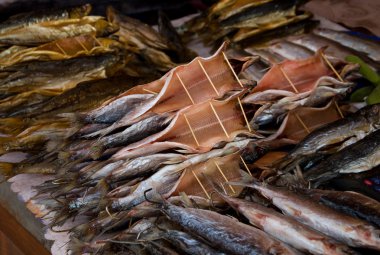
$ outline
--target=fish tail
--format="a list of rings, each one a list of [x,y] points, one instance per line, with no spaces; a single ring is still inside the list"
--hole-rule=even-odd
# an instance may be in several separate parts
[[[20,146],[17,141],[16,138],[12,137],[0,137],[0,155],[3,155],[7,153],[15,150],[20,149]]]
[[[59,117],[60,117],[68,119],[70,122],[75,123],[85,123],[86,121],[86,115],[82,113],[75,113],[71,112],[69,113],[61,113],[56,115]]]
[[[28,124],[31,121],[20,118],[13,117],[15,118],[3,118],[0,123],[0,133],[6,134],[9,135],[16,135],[22,131]]]

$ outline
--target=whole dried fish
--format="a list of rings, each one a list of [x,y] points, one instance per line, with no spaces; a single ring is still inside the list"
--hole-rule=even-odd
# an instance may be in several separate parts
[[[71,89],[44,102],[21,109],[18,111],[12,110],[11,116],[19,116],[26,115],[29,117],[34,117],[38,115],[41,118],[56,114],[72,112],[83,111],[94,108],[94,106],[98,106],[106,100],[123,92],[131,87],[136,82],[127,77],[115,77],[111,78],[85,82],[78,84],[75,88]],[[117,82],[118,86],[111,86]],[[87,96],[91,93],[91,97]]]
[[[166,128],[169,124],[172,118],[172,116],[168,114],[163,114],[159,115],[155,115],[134,124],[124,130],[124,131],[104,137],[95,142],[94,147],[97,147],[96,151],[93,150],[94,154],[93,158],[98,158],[105,148],[110,148],[120,146],[124,146],[132,143],[137,142],[147,137],[155,134],[161,131]]]
[[[312,182],[314,187],[316,187],[325,182],[341,174],[348,173],[358,173],[370,170],[380,164],[380,130],[377,130],[368,135],[364,138],[353,144],[352,144],[333,154],[306,172],[304,174],[305,179]]]
[[[270,46],[269,48],[271,51],[280,55],[287,59],[292,60],[303,59],[308,58],[312,56],[314,52],[310,50],[309,49],[291,42],[285,41],[281,41],[277,43],[274,43],[276,44]]]
[[[244,147],[249,143],[250,139],[246,139],[241,141],[228,143],[224,148],[219,149],[215,149],[205,153],[195,155],[182,162],[178,164],[165,166],[158,171],[146,180],[141,182],[131,195],[112,201],[112,208],[117,211],[123,209],[127,209],[132,207],[145,201],[144,192],[147,190],[152,188],[162,195],[171,194],[173,188],[185,168],[207,161],[208,159],[220,156],[228,155],[233,153]],[[151,192],[146,194],[146,195],[150,196]]]
[[[70,8],[71,9],[53,10],[45,10],[19,14],[11,17],[7,20],[1,23],[0,24],[0,35],[10,30],[29,26],[34,24],[51,21],[69,19],[81,18],[88,15],[91,10],[91,4],[87,4],[82,6]]]
[[[176,247],[187,254],[192,255],[219,255],[226,254],[221,252],[217,251],[211,247],[200,241],[185,232],[180,231],[176,230],[166,230],[164,234],[164,238],[170,242]]]
[[[358,50],[358,51],[366,53],[369,57],[375,61],[379,62],[380,60],[380,47],[377,43],[363,39],[362,38],[350,35],[348,33],[340,31],[336,31],[328,29],[323,29],[319,28],[314,31],[316,34],[329,39],[340,43],[340,44],[352,49]]]
[[[357,247],[363,247],[380,250],[380,243],[379,230],[372,225],[364,221],[336,211],[317,202],[313,201],[302,195],[285,189],[254,182],[253,184],[230,183],[236,185],[241,185],[250,187],[260,192],[265,197],[269,199],[272,203],[286,214],[300,222],[341,242],[350,246]]]
[[[53,20],[45,22],[31,24],[27,26],[10,29],[0,34],[0,44],[15,45],[36,45],[64,38],[73,37],[82,35],[105,36],[116,31],[118,28],[114,25],[106,21],[103,17],[97,16],[87,16],[80,18],[73,18],[58,20]]]
[[[83,56],[88,56],[97,55],[114,52],[121,49],[121,44],[117,41],[106,38],[95,38],[94,36],[84,35],[75,37],[65,38],[35,47],[23,49],[24,48],[19,49],[19,46],[13,46],[9,49],[9,53],[5,55],[2,53],[3,57],[0,61],[0,66],[10,66],[18,63],[37,60],[41,61],[60,60]],[[14,50],[11,48],[17,48]]]
[[[289,217],[283,215],[271,209],[256,203],[249,202],[245,200],[234,198],[228,196],[219,191],[219,195],[223,197],[223,199],[235,209],[246,217],[247,217],[251,224],[261,229],[272,236],[283,242],[288,244],[297,249],[304,252],[308,252],[312,254],[356,254],[356,253],[344,245],[337,243],[332,239],[308,227]]]
[[[309,196],[315,199],[321,203],[329,207],[350,215],[360,218],[369,222],[373,224],[378,227],[380,227],[380,203],[376,200],[359,193],[351,191],[343,191],[323,190],[310,189],[306,190],[301,190]]]
[[[334,97],[342,97],[346,95],[348,91],[352,88],[354,84],[348,82],[344,83],[329,77],[321,77],[317,82],[317,84],[323,84],[325,85],[315,87],[313,90],[306,92],[297,94],[279,99],[277,102],[267,103],[257,110],[251,122],[253,126],[259,126],[266,125],[273,122],[280,122],[282,118],[288,112],[299,107],[313,107],[321,105],[324,105]],[[248,100],[244,101],[247,102]]]
[[[181,226],[187,230],[200,236],[212,243],[214,247],[217,247],[223,251],[230,254],[299,254],[299,253],[281,242],[274,239],[261,230],[252,227],[244,224],[230,217],[222,215],[212,211],[199,209],[188,208],[184,208],[169,204],[165,204],[162,210],[168,218]]]
[[[249,8],[229,17],[221,22],[220,25],[227,28],[232,27],[236,28],[257,27],[264,26],[269,23],[286,18],[284,17],[291,17],[296,15],[295,11],[297,6],[301,1],[297,0],[287,1],[286,2],[279,0],[273,0],[263,4]]]

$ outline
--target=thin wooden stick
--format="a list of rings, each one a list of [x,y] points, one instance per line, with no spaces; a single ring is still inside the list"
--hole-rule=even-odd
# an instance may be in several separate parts
[[[225,188],[223,183],[221,181],[220,184],[225,194],[228,195],[228,194]]]
[[[177,72],[176,75],[185,91],[192,103],[193,104],[195,104],[193,99],[190,94],[182,80],[178,74]]]
[[[203,191],[206,195],[209,200],[211,198],[207,191],[197,176],[193,170],[192,169],[192,173],[196,179],[198,183],[201,187]]]
[[[149,93],[151,93],[157,95],[158,93],[147,89],[143,88],[143,90]]]
[[[338,105],[336,100],[334,100],[334,103],[337,110],[341,117],[342,118],[344,118],[344,116],[339,106],[340,105]]]
[[[296,112],[295,115],[295,116],[300,123],[307,132],[308,133],[310,133],[310,131],[306,125],[302,120]]]
[[[279,66],[279,68],[281,72],[288,82],[292,87],[295,92],[298,93],[299,93],[299,92],[293,83],[285,72],[282,68],[282,67]]]
[[[89,52],[87,48],[83,45],[81,41],[77,39],[79,38],[75,37],[74,38],[78,44],[80,44],[81,47],[87,52]]]
[[[220,167],[215,160],[214,163],[221,174],[225,180],[226,182],[230,182],[229,181],[225,175],[224,174]],[[233,193],[237,193],[236,192],[233,187],[229,184],[228,184]]]
[[[95,37],[97,36],[92,35],[90,36],[100,45],[98,46],[103,46],[100,41]]]
[[[227,137],[228,138],[230,138],[229,135],[226,130],[217,113],[214,107],[211,102],[209,102],[210,106],[211,106],[212,110],[214,113],[214,114],[216,117],[219,123]]]
[[[330,68],[341,82],[345,82],[344,81],[340,75],[337,71],[333,66],[331,63],[324,54],[325,53],[321,53],[321,55],[324,60]]]
[[[68,56],[68,55],[61,46],[57,43],[54,44],[58,47],[58,48],[64,55]]]
[[[187,117],[186,114],[183,114],[183,115],[188,126],[197,145],[197,146],[201,146],[200,145],[195,135],[195,132],[193,130]]]
[[[241,110],[247,125],[249,132],[252,132],[252,130],[247,118],[246,114],[245,114],[243,106],[241,102],[240,97],[238,97],[238,102],[240,106]]]
[[[219,93],[211,79],[207,73],[204,67],[200,61],[199,59],[198,62],[202,70],[206,76],[206,77],[211,85],[218,96],[219,96]]]
[[[252,174],[246,163],[242,157],[241,155],[240,158],[244,165],[247,171],[250,175],[251,177],[252,175]]]
[[[224,52],[222,52],[223,56],[232,72],[235,78],[241,87],[243,87],[243,86],[237,75],[234,70],[227,57]]]

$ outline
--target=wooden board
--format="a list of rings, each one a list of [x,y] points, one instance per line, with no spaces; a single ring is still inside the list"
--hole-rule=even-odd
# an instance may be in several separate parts
[[[46,255],[50,254],[36,238],[32,235],[22,226],[18,222],[4,207],[0,205],[0,230],[2,233],[0,236],[0,253],[3,254],[17,255],[28,254],[33,254]]]

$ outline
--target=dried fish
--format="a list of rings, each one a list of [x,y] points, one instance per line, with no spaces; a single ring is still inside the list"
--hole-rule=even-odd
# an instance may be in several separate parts
[[[180,231],[176,230],[166,230],[164,234],[164,238],[169,241],[176,247],[177,247],[183,252],[190,255],[219,255],[226,254],[216,250],[202,242],[193,237],[185,232]]]
[[[199,209],[188,208],[184,208],[169,204],[165,204],[163,210],[167,217],[187,230],[204,238],[223,251],[230,254],[299,254],[299,253],[281,242],[274,239],[261,230],[252,227],[244,224],[231,217],[225,216],[212,211]]]
[[[380,227],[380,205],[378,201],[359,193],[351,191],[345,191],[323,190],[310,189],[306,190],[301,190],[309,196],[315,199],[321,203],[329,207],[337,210],[342,212],[367,221],[373,224],[378,227]]]
[[[236,210],[241,213],[255,226],[281,241],[288,244],[297,249],[303,252],[308,252],[312,254],[356,254],[356,253],[344,245],[337,243],[332,239],[310,228],[287,216],[282,215],[274,210],[259,204],[250,202],[240,199],[230,197],[219,191],[219,195]]]
[[[325,182],[341,174],[350,173],[358,173],[370,170],[380,164],[380,130],[376,130],[357,142],[346,147],[330,156],[306,172],[304,174],[305,179],[312,182],[314,187],[316,187]]]
[[[283,211],[283,213],[292,217],[298,221],[315,229],[347,245],[355,247],[364,247],[379,250],[380,244],[379,229],[366,222],[344,214],[311,200],[300,194],[290,191],[286,189],[262,184],[262,183],[255,182],[252,184],[239,184],[250,187],[258,191],[272,202],[277,207]],[[236,185],[239,183],[230,183]]]
[[[349,34],[345,32],[319,28],[314,31],[316,34],[329,39],[340,43],[340,44],[345,46],[351,49],[355,49],[362,52],[366,53],[369,57],[375,61],[380,61],[380,47],[377,43],[370,41],[366,40],[362,38],[350,35]]]
[[[303,139],[285,158],[276,164],[276,168],[282,169],[291,162],[296,160],[303,156],[314,154],[315,152],[322,151],[329,146],[343,142],[349,139],[354,139],[356,140],[361,138],[367,134],[376,130],[379,124],[380,118],[380,105],[374,105],[363,108],[355,113],[335,121],[316,130]]]

